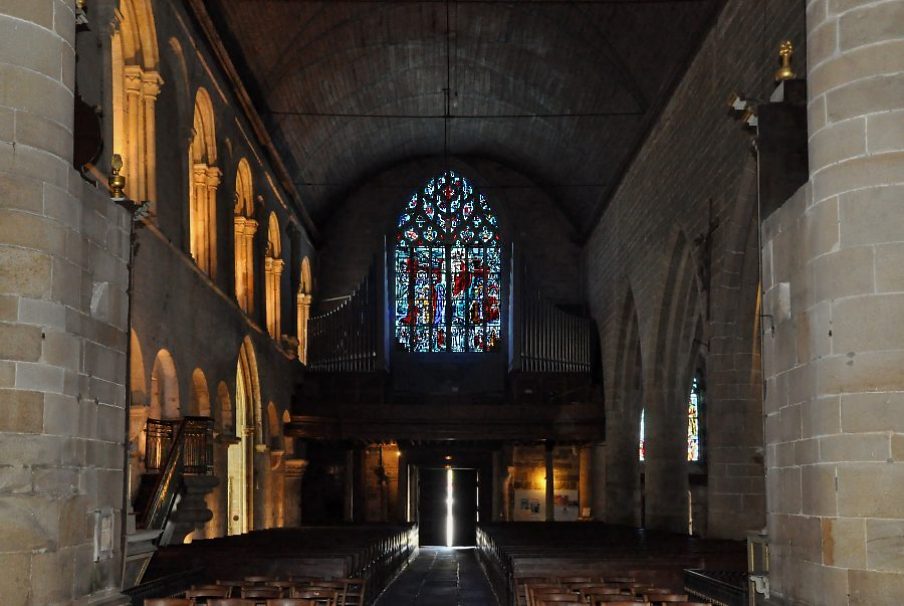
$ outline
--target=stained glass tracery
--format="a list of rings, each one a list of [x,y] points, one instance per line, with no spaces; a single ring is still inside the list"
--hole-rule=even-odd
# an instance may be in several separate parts
[[[412,196],[399,217],[395,258],[395,320],[397,345],[405,350],[415,352],[485,352],[497,350],[501,342],[501,250],[497,219],[485,198],[463,177],[451,170],[431,180],[423,189]]]
[[[702,379],[699,371],[693,377],[688,399],[688,436],[687,440],[688,450],[688,461],[696,461],[700,460],[700,437],[699,432],[700,410],[703,403],[703,392]]]

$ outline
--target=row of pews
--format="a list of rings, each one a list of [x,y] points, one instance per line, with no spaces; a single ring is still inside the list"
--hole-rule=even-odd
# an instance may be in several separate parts
[[[128,591],[134,605],[142,605],[146,599],[176,598],[190,601],[176,604],[203,604],[222,599],[237,600],[223,605],[266,604],[266,600],[317,599],[316,606],[362,606],[371,602],[416,553],[418,544],[417,526],[404,525],[336,525],[255,531],[247,534],[208,540],[197,540],[189,544],[162,548],[155,554],[140,586]],[[322,591],[324,595],[307,595]],[[257,600],[250,603],[240,600]]]
[[[746,571],[746,553],[743,541],[706,540],[684,535],[590,522],[562,522],[546,523],[527,522],[517,523],[481,524],[477,532],[477,555],[502,606],[540,606],[532,601],[526,585],[535,585],[553,598],[544,601],[567,604],[569,598],[578,603],[616,603],[679,604],[683,602],[724,605],[685,583],[686,571],[700,569]]]
[[[292,577],[281,579],[263,576],[250,576],[240,580],[218,580],[215,584],[195,585],[175,597],[143,599],[143,606],[194,606],[203,604],[209,606],[363,606],[367,604],[366,581],[360,578],[338,579],[321,579],[306,577]]]

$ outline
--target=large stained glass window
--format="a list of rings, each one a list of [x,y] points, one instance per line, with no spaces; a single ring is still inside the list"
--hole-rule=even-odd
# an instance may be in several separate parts
[[[693,377],[688,398],[688,427],[687,429],[688,461],[700,461],[700,439],[699,430],[700,414],[703,403],[703,395],[702,376],[698,371]]]
[[[497,219],[486,200],[466,179],[451,170],[433,179],[409,200],[399,218],[395,258],[395,336],[399,348],[413,352],[491,352],[501,346],[501,250]]]

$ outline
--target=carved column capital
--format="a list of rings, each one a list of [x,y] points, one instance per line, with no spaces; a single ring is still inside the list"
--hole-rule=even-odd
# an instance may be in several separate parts
[[[285,473],[287,477],[292,477],[300,479],[304,476],[306,470],[310,462],[306,459],[291,458],[284,461],[285,465]]]
[[[155,100],[159,94],[164,81],[158,72],[153,70],[148,71],[142,71],[141,76],[141,90],[143,95],[146,99]]]

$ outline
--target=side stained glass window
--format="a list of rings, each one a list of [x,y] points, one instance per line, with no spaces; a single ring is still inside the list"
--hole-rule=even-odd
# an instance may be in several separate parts
[[[644,462],[645,458],[645,409],[642,409],[641,414],[640,422],[639,439],[639,460]]]
[[[692,380],[688,400],[688,427],[687,429],[688,461],[700,461],[700,439],[699,430],[700,414],[703,403],[704,396],[701,373],[696,372]]]
[[[397,226],[395,264],[395,336],[398,347],[410,352],[488,352],[498,350],[501,344],[501,250],[497,219],[483,195],[475,191],[468,180],[454,172],[449,171],[433,179],[409,200],[399,218]]]

